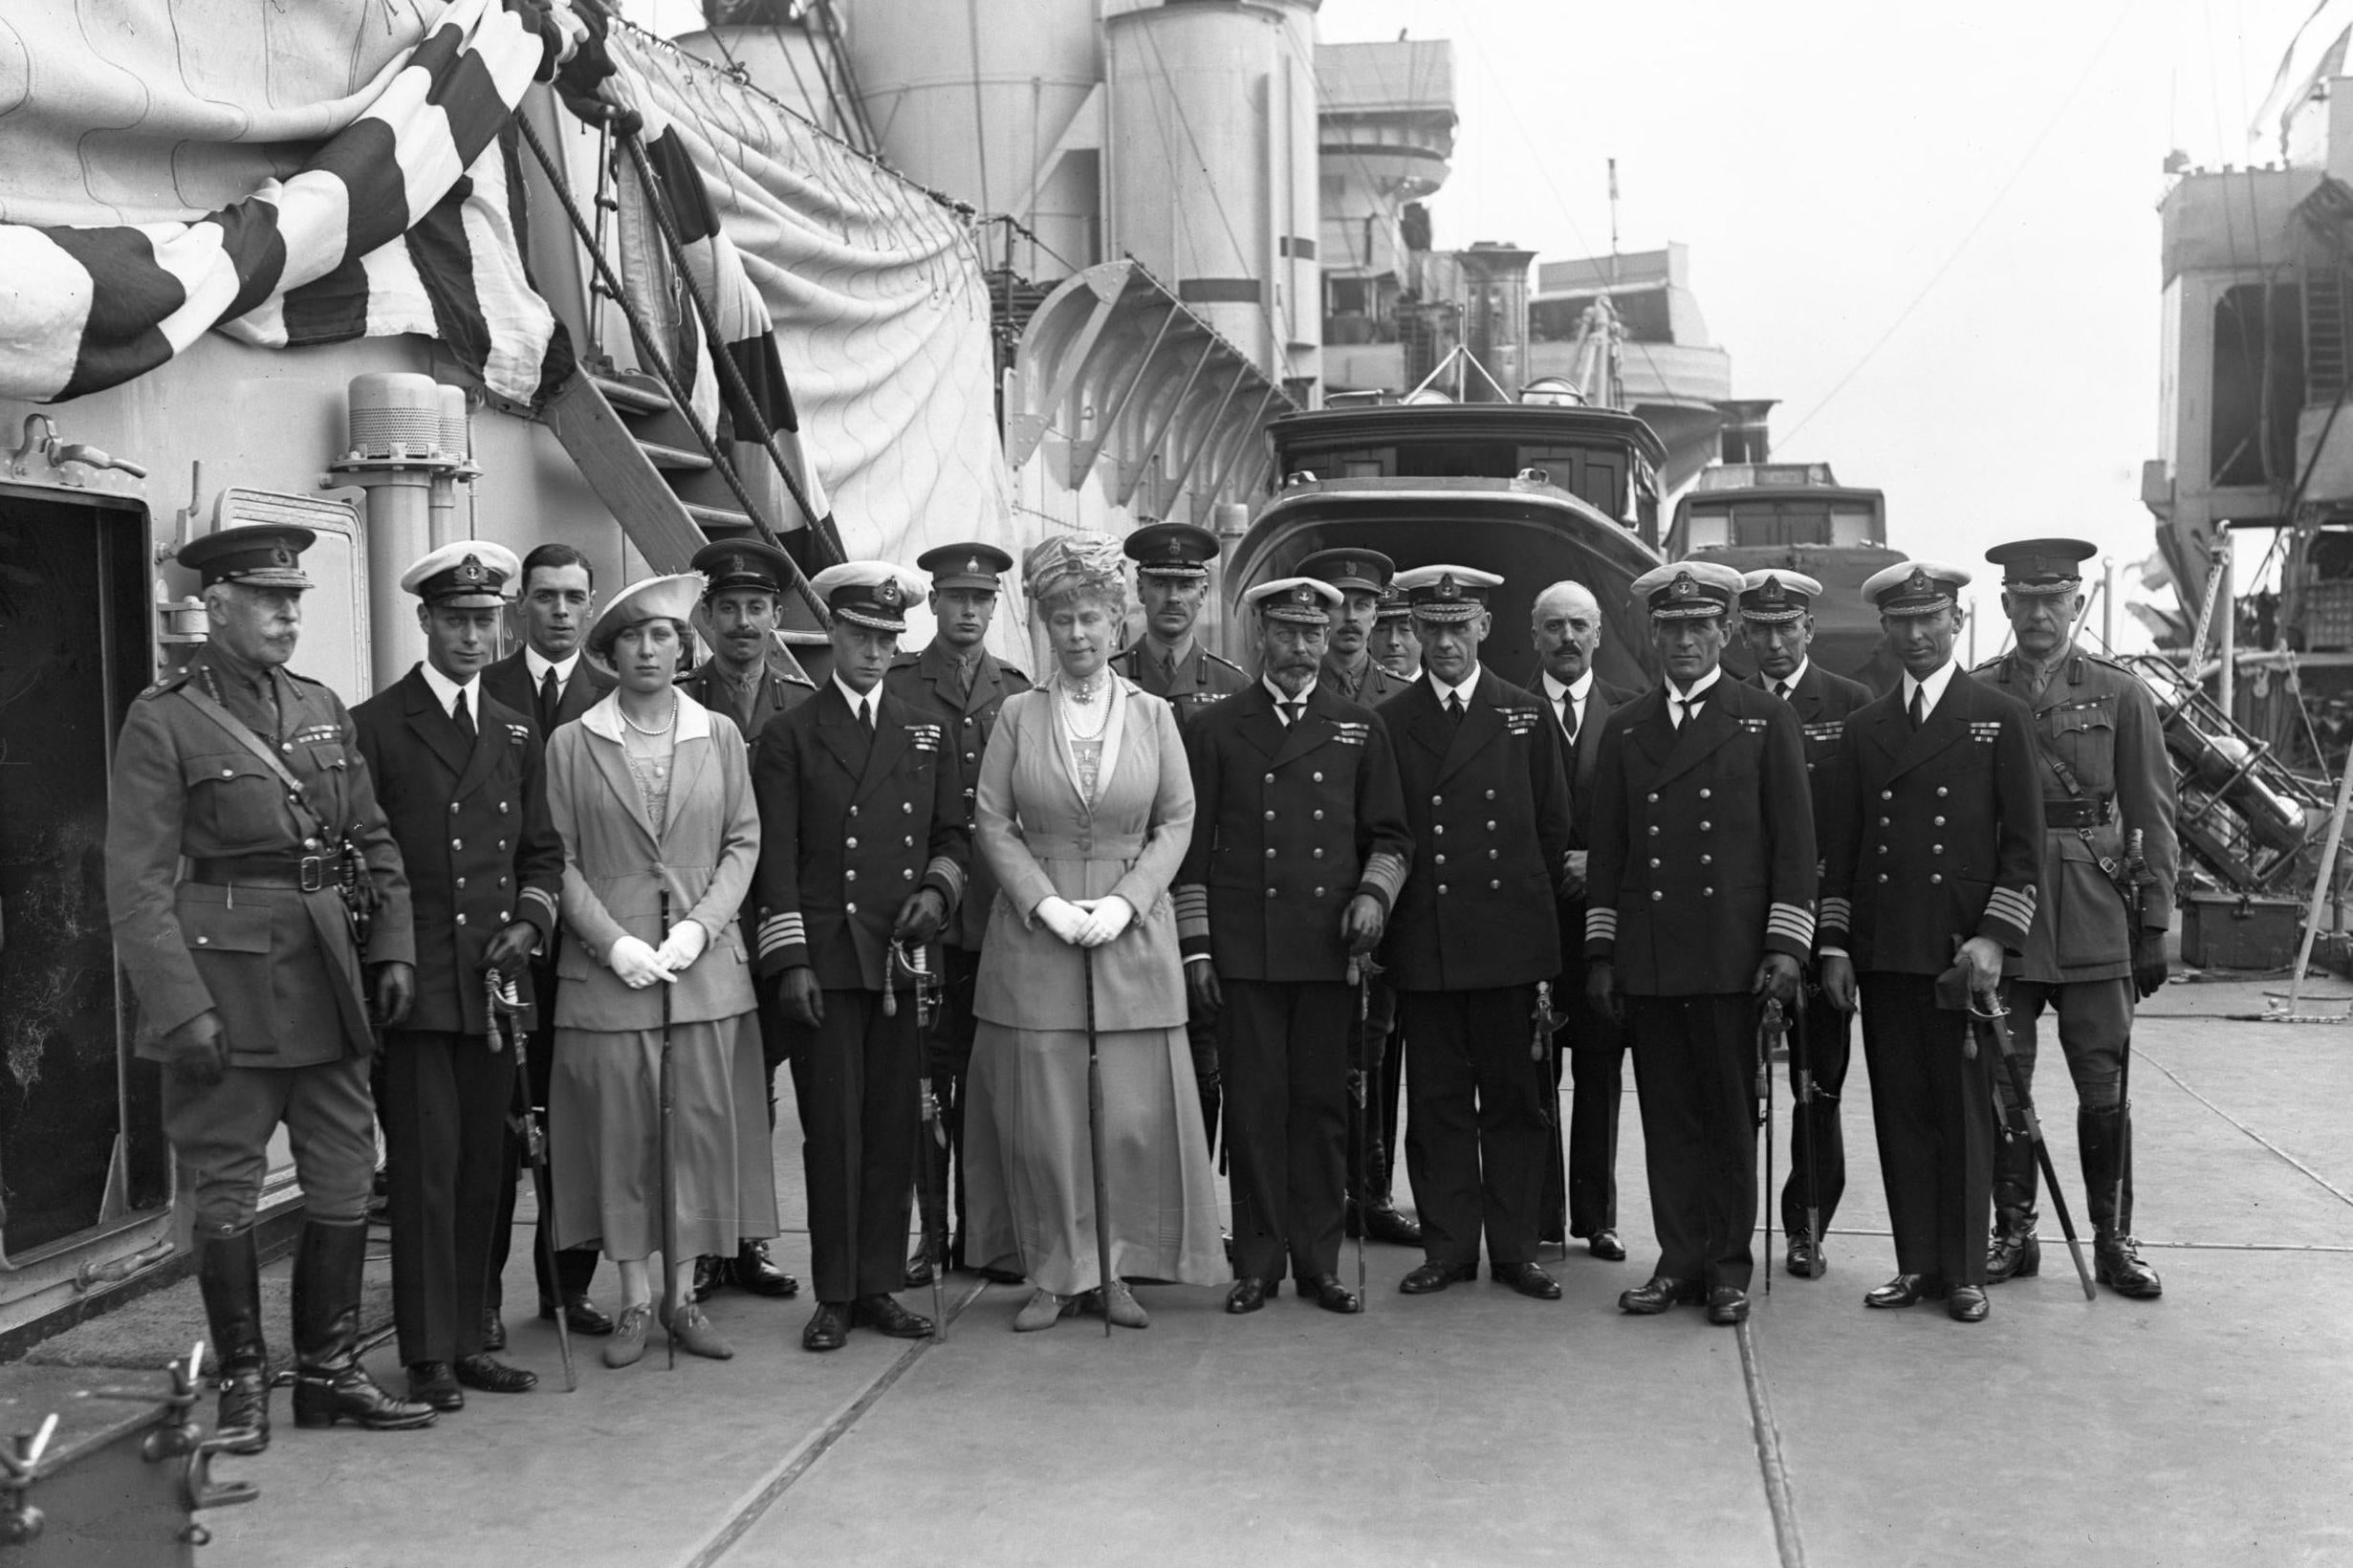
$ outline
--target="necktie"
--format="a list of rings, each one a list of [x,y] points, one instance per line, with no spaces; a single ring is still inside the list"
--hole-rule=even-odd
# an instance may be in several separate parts
[[[861,697],[858,710],[858,720],[861,728],[866,729],[871,733],[873,728],[869,701]]]
[[[461,737],[470,746],[476,738],[477,732],[467,692],[462,688],[455,701],[452,715]]]
[[[1774,688],[1775,694],[1785,702],[1792,700],[1792,691],[1788,682],[1776,682]]]
[[[1461,718],[1464,712],[1464,705],[1459,691],[1450,691],[1448,696],[1447,710],[1449,717],[1456,719]]]
[[[1282,716],[1282,720],[1286,728],[1297,723],[1304,705],[1304,699],[1295,699],[1281,702],[1277,705]]]
[[[1677,696],[1670,699],[1673,709],[1673,725],[1678,729],[1696,714],[1697,709],[1706,700],[1704,695],[1695,697]]]
[[[1566,739],[1573,743],[1577,737],[1579,727],[1574,699],[1565,692],[1560,699],[1558,708],[1559,724]]]
[[[1925,691],[1923,687],[1915,686],[1909,706],[1909,719],[1911,728],[1916,730],[1925,724],[1926,710],[1924,699]]]
[[[975,673],[973,662],[968,658],[959,657],[955,662],[957,686],[959,698],[969,698],[972,686]]]
[[[549,734],[555,727],[560,703],[561,691],[555,667],[551,664],[544,674],[537,692],[537,718],[542,736]]]

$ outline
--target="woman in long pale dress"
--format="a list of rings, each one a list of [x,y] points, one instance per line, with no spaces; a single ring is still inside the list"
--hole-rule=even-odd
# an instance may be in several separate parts
[[[700,1254],[731,1254],[740,1239],[774,1236],[777,1217],[755,997],[735,917],[758,861],[759,827],[744,740],[729,718],[712,713],[672,685],[687,617],[701,594],[702,577],[690,574],[632,584],[609,604],[587,638],[588,653],[618,675],[618,688],[550,740],[546,771],[551,813],[566,848],[562,914],[575,938],[562,945],[550,1097],[551,1165],[558,1245],[596,1245],[619,1265],[624,1301],[603,1359],[617,1368],[640,1359],[654,1308],[647,1259],[662,1247],[659,1082],[666,1013],[673,1094],[670,1161],[675,1244],[661,1319],[677,1346],[719,1360],[732,1354],[688,1294],[692,1261]]]
[[[976,796],[978,846],[1001,888],[990,917],[977,983],[966,1154],[970,1257],[982,1266],[1026,1274],[1036,1291],[1013,1323],[1017,1331],[1046,1328],[1104,1281],[1098,1261],[1088,1116],[1087,966],[1093,967],[1094,1017],[1103,1076],[1111,1281],[1100,1299],[1114,1323],[1146,1326],[1126,1279],[1209,1284],[1227,1280],[1217,1202],[1186,1034],[1186,995],[1167,886],[1188,845],[1195,803],[1174,710],[1105,667],[1125,604],[1120,544],[1106,535],[1081,533],[1049,538],[1025,560],[1025,588],[1052,641],[1057,670],[1043,687],[1007,699],[985,756]]]

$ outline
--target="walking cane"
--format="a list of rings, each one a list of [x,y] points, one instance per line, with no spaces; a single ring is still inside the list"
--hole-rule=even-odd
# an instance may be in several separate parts
[[[1980,1010],[1972,992],[1968,1010],[1973,1027],[1982,1027],[1994,1040],[1997,1057],[2029,1137],[2087,1301],[2097,1298],[2092,1274],[2086,1265],[2044,1137],[2042,1128],[2022,1075],[2016,1068],[2014,1049],[2006,1022],[2009,1009],[1996,998],[1990,1010]],[[2005,1123],[2004,1136],[2017,1136]]]
[[[935,1166],[948,1144],[940,1106],[927,1070],[917,1077],[919,1115],[918,1211],[923,1230],[925,1258],[929,1265],[934,1343],[945,1341],[946,1319],[944,1276],[948,1267],[946,1183],[944,1178],[938,1189],[938,1210],[933,1210]],[[937,984],[927,968],[927,954],[921,943],[892,944],[886,951],[886,979],[882,1009],[886,1017],[897,1015],[893,973],[904,973],[912,979],[916,1013],[916,1038],[919,1062],[925,1057],[933,1009],[931,988]]]
[[[1757,1064],[1754,1091],[1756,1099],[1758,1125],[1763,1129],[1765,1149],[1765,1177],[1760,1205],[1764,1212],[1765,1295],[1771,1294],[1775,1197],[1774,1177],[1774,1124],[1772,1092],[1771,1050],[1774,1037],[1784,1034],[1787,1027],[1778,999],[1768,998],[1761,1012],[1757,1035]]]
[[[1358,1157],[1354,1196],[1358,1217],[1356,1251],[1359,1299],[1367,1305],[1365,1240],[1369,1226],[1370,1151],[1367,1119],[1369,1087],[1369,1000],[1372,979],[1383,968],[1368,955],[1350,956],[1346,982],[1357,991],[1357,1028],[1348,1083]]]
[[[1797,1114],[1793,1125],[1792,1163],[1799,1159],[1797,1131],[1804,1132],[1805,1188],[1807,1230],[1815,1256],[1808,1277],[1820,1278],[1827,1267],[1825,1239],[1821,1223],[1819,1196],[1820,1136],[1815,1114],[1816,1091],[1813,1076],[1804,982],[1800,981],[1795,1004],[1796,1020],[1790,1034],[1793,1093]]]
[[[549,1280],[556,1280],[556,1251],[553,1234],[553,1196],[547,1158],[546,1133],[532,1102],[528,1066],[527,1032],[518,1025],[506,1025],[514,1046],[516,1098],[520,1102],[515,1123],[519,1143],[532,1174],[538,1208],[537,1245]],[[500,1049],[503,1022],[518,1015],[523,1007],[513,981],[493,969],[486,971],[486,1033],[493,1050]],[[559,1300],[556,1325],[567,1393],[577,1391],[577,1383],[566,1307]]]
[[[1088,1113],[1100,1290],[1102,1296],[1105,1338],[1112,1336],[1110,1286],[1111,1243],[1105,1150],[1104,1092],[1096,1016],[1095,979],[1091,948],[1082,948],[1086,1040],[1088,1055]]]
[[[661,1241],[665,1272],[662,1286],[666,1330],[670,1297],[678,1265],[673,1173],[675,1091],[672,1057],[670,986],[658,982],[661,994],[661,1034],[658,1084],[659,1101],[659,1138],[658,1152],[661,1214]],[[660,892],[660,926],[665,936],[670,927],[670,897],[666,887]],[[675,1370],[676,1333],[665,1333],[667,1367]]]

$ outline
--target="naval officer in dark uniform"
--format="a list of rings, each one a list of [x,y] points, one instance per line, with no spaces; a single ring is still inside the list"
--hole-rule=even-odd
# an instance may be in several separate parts
[[[1369,710],[1324,689],[1318,675],[1340,590],[1304,576],[1257,585],[1247,595],[1259,619],[1261,682],[1197,717],[1184,731],[1196,806],[1195,830],[1173,889],[1180,945],[1194,1011],[1217,1020],[1232,1179],[1235,1282],[1226,1298],[1229,1313],[1256,1312],[1289,1272],[1299,1295],[1337,1314],[1362,1311],[1360,1296],[1340,1281],[1352,1031],[1360,1028],[1352,961],[1373,953],[1410,861],[1411,840],[1387,734]]]
[[[935,637],[922,652],[900,652],[884,679],[889,691],[941,719],[968,834],[974,828],[980,766],[1005,699],[1033,686],[1027,673],[997,659],[984,644],[1013,557],[992,545],[966,541],[939,546],[917,557],[917,566],[931,577],[928,602],[936,623]],[[928,1069],[948,1145],[942,1160],[918,1171],[930,1187],[926,1198],[926,1242],[907,1265],[907,1288],[924,1288],[931,1282],[931,1258],[944,1249],[951,1269],[964,1266],[962,1224],[942,1237],[929,1228],[948,1226],[951,1187],[958,1216],[962,1215],[963,1091],[977,1025],[972,1009],[981,947],[997,885],[984,860],[975,854],[959,908],[942,933],[943,985],[926,1051]]]
[[[1621,1018],[1633,1047],[1659,1262],[1647,1282],[1620,1296],[1621,1311],[1648,1315],[1704,1296],[1710,1321],[1731,1326],[1747,1318],[1757,1194],[1754,1104],[1759,1007],[1794,1007],[1803,959],[1812,951],[1818,867],[1799,727],[1787,704],[1724,676],[1720,664],[1742,577],[1729,567],[1696,558],[1652,569],[1632,585],[1635,600],[1646,608],[1665,680],[1615,714],[1602,738],[1590,828],[1585,949],[1591,1004]]]
[[[2070,634],[2083,604],[2080,566],[2097,548],[2080,539],[2031,539],[1995,547],[1986,558],[2005,568],[2002,599],[2016,647],[1972,672],[1982,681],[2026,703],[2033,715],[2045,822],[2037,925],[2005,981],[2018,1070],[2031,1095],[2039,1016],[2051,1010],[2078,1099],[2078,1141],[2094,1230],[2097,1278],[2123,1296],[2146,1299],[2162,1295],[2162,1278],[2139,1255],[2132,1226],[2131,1126],[2123,1088],[2135,1004],[2166,981],[2165,947],[2178,861],[2173,774],[2153,699],[2138,675],[2077,647]],[[2037,1172],[2030,1143],[2013,1137],[1995,1152],[1995,1230],[1987,1268],[1990,1281],[2033,1275],[2040,1262],[2035,1210]],[[2139,910],[2128,912],[2124,889],[2139,871]],[[2143,865],[2128,866],[2127,844],[2139,835]]]
[[[1561,580],[1539,592],[1532,606],[1530,626],[1538,664],[1527,689],[1543,701],[1558,734],[1571,807],[1570,851],[1560,907],[1559,1051],[1554,1056],[1553,1084],[1557,1105],[1563,1054],[1572,1087],[1564,1177],[1558,1155],[1547,1163],[1541,1238],[1549,1242],[1583,1239],[1590,1256],[1621,1262],[1626,1254],[1618,1231],[1616,1161],[1623,1099],[1623,1034],[1615,1016],[1581,1003],[1589,833],[1601,740],[1611,716],[1636,694],[1601,680],[1592,664],[1601,637],[1601,610],[1590,591],[1573,580]]]
[[[1553,1147],[1543,1103],[1554,1092],[1545,1063],[1531,1055],[1539,984],[1556,977],[1559,957],[1557,906],[1569,853],[1569,810],[1559,753],[1540,700],[1482,667],[1477,651],[1491,625],[1486,597],[1503,579],[1486,572],[1442,564],[1400,574],[1423,652],[1425,678],[1377,710],[1396,751],[1414,839],[1414,869],[1392,913],[1383,947],[1390,984],[1399,991],[1407,1055],[1406,1155],[1425,1241],[1426,1261],[1400,1282],[1405,1294],[1426,1294],[1475,1276],[1483,1234],[1493,1277],[1533,1297],[1556,1299],[1561,1288],[1536,1263],[1545,1165]]]
[[[1410,606],[1392,579],[1390,587],[1382,594],[1368,645],[1372,658],[1384,669],[1409,683],[1418,678],[1421,665],[1421,649],[1412,633]]]
[[[126,716],[115,749],[106,849],[107,893],[116,946],[139,1007],[138,1054],[162,1063],[162,1116],[193,1212],[196,1268],[221,1376],[218,1431],[251,1453],[269,1441],[268,1373],[253,1225],[271,1141],[281,1122],[289,1129],[306,1210],[293,1273],[296,1425],[411,1428],[433,1421],[432,1407],[394,1399],[372,1381],[359,1360],[365,1213],[375,1158],[371,1023],[399,1026],[414,995],[414,951],[408,886],[348,711],[331,689],[285,668],[298,642],[308,529],[254,525],[220,531],[183,546],[178,559],[200,575],[210,637],[184,668],[141,694]]]
[[[586,713],[617,683],[581,655],[581,642],[596,612],[593,569],[580,551],[559,542],[537,545],[521,558],[519,591],[512,611],[521,629],[522,644],[482,671],[482,689],[492,700],[528,716],[543,747],[556,729]],[[602,1337],[613,1332],[613,1320],[587,1295],[600,1254],[593,1246],[558,1251],[553,1279],[540,1248],[530,1249],[537,1280],[539,1318],[550,1322],[560,1309],[572,1333]],[[567,935],[558,927],[530,960],[532,1012],[528,1041],[529,1094],[533,1109],[544,1119],[553,1066],[559,949]],[[525,1166],[521,1143],[511,1135],[488,1267],[485,1349],[504,1349],[501,1279],[511,1250],[517,1180]],[[552,1213],[552,1191],[539,1194],[541,1215]]]
[[[812,1352],[841,1348],[853,1325],[905,1339],[930,1334],[932,1322],[899,1306],[917,1149],[920,1051],[905,949],[930,946],[959,903],[970,851],[958,772],[947,762],[944,721],[892,694],[883,684],[909,600],[925,589],[888,562],[863,561],[831,566],[812,580],[833,617],[834,671],[824,690],[771,726],[752,765],[763,835],[756,885],[758,976],[773,985],[794,1034],[791,1058],[803,1130],[813,1284],[819,1303],[801,1339]]]
[[[1205,528],[1181,522],[1150,522],[1132,531],[1123,541],[1123,553],[1133,561],[1139,598],[1146,619],[1143,638],[1108,660],[1110,669],[1171,705],[1181,727],[1211,704],[1249,686],[1249,674],[1199,642],[1193,633],[1210,589],[1210,565],[1220,555],[1216,535]],[[1207,1018],[1189,1018],[1187,1030],[1205,1131],[1213,1148],[1217,1141],[1220,1093],[1215,1029]]]
[[[785,552],[754,539],[733,539],[708,544],[691,557],[692,569],[704,575],[708,584],[700,608],[711,644],[710,656],[676,683],[694,700],[736,722],[755,767],[760,736],[773,719],[807,703],[816,687],[798,668],[777,656],[782,596],[798,570]],[[798,1282],[773,1261],[765,1239],[742,1238],[734,1257],[698,1257],[691,1288],[694,1300],[707,1300],[725,1283],[766,1297],[788,1298],[797,1295]],[[788,1058],[791,1028],[772,992],[759,996],[758,1017],[763,1057],[764,1093],[772,1130],[775,1121],[775,1072]],[[741,923],[748,951],[755,938],[749,907]]]
[[[1420,1227],[1396,1208],[1392,1191],[1393,1157],[1402,1078],[1402,1051],[1394,1037],[1397,995],[1385,981],[1376,978],[1370,988],[1366,1021],[1368,1102],[1365,1146],[1358,1146],[1353,1118],[1350,1124],[1347,1232],[1394,1245],[1418,1248],[1423,1244]],[[1410,686],[1412,675],[1393,673],[1371,656],[1370,642],[1381,604],[1395,577],[1395,563],[1379,552],[1342,548],[1315,553],[1298,563],[1298,575],[1326,582],[1344,596],[1342,605],[1333,621],[1327,650],[1317,673],[1317,686],[1370,709]],[[1358,1193],[1367,1194],[1362,1215],[1356,1212]]]
[[[1993,1052],[1973,1044],[1967,1016],[1938,1007],[1937,976],[1959,964],[1975,1007],[1994,999],[2006,953],[2023,950],[2035,922],[2043,822],[2029,714],[2021,704],[1960,671],[1950,657],[1962,616],[1956,599],[1971,574],[1948,563],[1917,559],[1889,566],[1864,582],[1863,595],[1879,608],[1887,644],[1906,671],[1896,687],[1850,715],[1840,747],[1826,822],[1819,937],[1823,990],[1834,1007],[1860,1011],[1877,1137],[1899,1274],[1865,1296],[1870,1307],[1900,1308],[1942,1296],[1955,1320],[1982,1321],[1993,1154]]]
[[[458,541],[427,554],[402,577],[402,588],[417,596],[427,658],[399,683],[353,709],[358,740],[409,877],[417,948],[416,992],[407,1020],[386,1034],[380,1116],[387,1141],[395,1318],[412,1397],[442,1411],[463,1408],[461,1385],[501,1394],[529,1391],[535,1375],[498,1361],[485,1346],[488,1268],[507,1153],[508,1113],[518,1089],[513,1054],[487,1049],[486,970],[512,979],[528,1004],[528,961],[556,928],[564,850],[547,811],[540,739],[526,716],[489,697],[479,677],[495,649],[499,618],[520,565],[511,552],[491,542]]]
[[[1845,1164],[1839,1106],[1851,1056],[1850,1016],[1822,998],[1818,969],[1810,954],[1793,1037],[1790,1169],[1778,1199],[1790,1274],[1817,1278],[1826,1268],[1826,1254],[1808,1222],[1810,1200],[1826,1232],[1845,1187]],[[1804,743],[1811,816],[1819,839],[1829,807],[1839,749],[1847,716],[1873,699],[1869,687],[1813,664],[1809,651],[1815,631],[1813,606],[1823,591],[1819,581],[1785,568],[1771,568],[1745,575],[1738,610],[1745,642],[1758,669],[1754,684],[1786,702],[1798,721]],[[1797,1098],[1801,1071],[1807,1083],[1806,1100]]]

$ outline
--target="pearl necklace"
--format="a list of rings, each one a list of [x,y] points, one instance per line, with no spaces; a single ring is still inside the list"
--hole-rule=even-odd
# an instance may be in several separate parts
[[[676,724],[678,713],[678,704],[675,694],[668,718],[661,726],[650,728],[638,725],[629,716],[627,710],[617,703],[616,707],[625,726],[638,733],[652,736],[667,734]]]
[[[1081,710],[1092,712],[1095,698],[1108,687],[1108,681],[1099,680],[1093,686],[1080,686],[1066,681],[1057,684],[1057,689],[1066,700],[1060,706],[1061,721],[1067,734],[1074,740],[1090,741],[1100,738],[1107,727],[1110,714],[1110,703],[1104,702],[1098,721],[1091,730],[1083,730],[1075,722]]]

